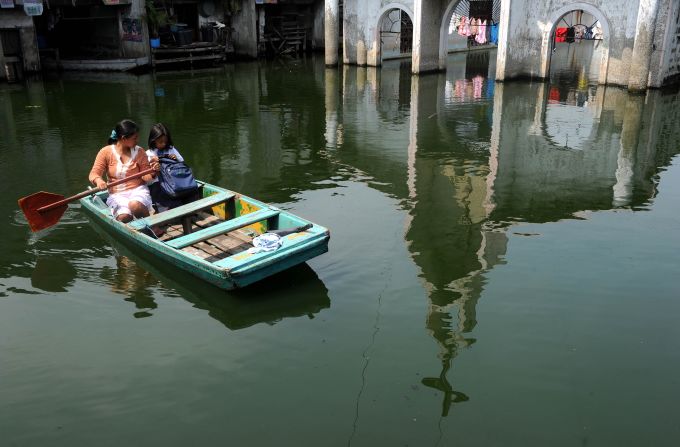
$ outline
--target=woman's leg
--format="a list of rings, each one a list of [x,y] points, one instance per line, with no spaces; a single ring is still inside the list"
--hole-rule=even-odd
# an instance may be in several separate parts
[[[135,200],[131,200],[128,205],[129,208],[135,218],[140,218],[149,216],[149,211],[147,207],[142,203]]]

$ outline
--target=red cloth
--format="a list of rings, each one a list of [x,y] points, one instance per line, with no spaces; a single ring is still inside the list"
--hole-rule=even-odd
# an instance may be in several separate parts
[[[556,86],[552,86],[549,92],[549,98],[548,103],[559,103],[560,101],[560,93],[557,87]]]
[[[562,28],[556,28],[555,35],[555,42],[566,42],[566,36],[568,28],[564,27],[560,27]]]

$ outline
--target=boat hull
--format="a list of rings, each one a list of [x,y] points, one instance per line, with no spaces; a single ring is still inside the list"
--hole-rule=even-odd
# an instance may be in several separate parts
[[[129,242],[151,254],[161,262],[175,266],[190,273],[199,278],[226,290],[244,287],[313,258],[328,251],[329,231],[325,228],[314,224],[311,230],[283,237],[283,245],[273,252],[251,253],[246,251],[215,261],[202,258],[151,236],[148,231],[139,231],[144,227],[125,224],[115,220],[103,200],[106,196],[105,191],[80,200],[82,207],[94,222],[111,235]],[[231,198],[235,195],[242,208],[260,209],[260,212],[275,209],[277,213],[276,219],[282,222],[311,223],[299,217],[252,199],[212,185],[201,183],[205,198],[216,193],[229,193]],[[244,213],[241,218],[249,216]],[[231,222],[227,219],[225,223]]]

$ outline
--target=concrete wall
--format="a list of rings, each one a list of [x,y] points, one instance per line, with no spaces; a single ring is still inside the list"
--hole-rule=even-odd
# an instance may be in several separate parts
[[[127,18],[140,19],[142,26],[142,30],[143,37],[141,42],[127,41],[122,39],[122,25],[119,19],[121,43],[121,48],[123,57],[128,58],[150,57],[150,52],[148,26],[145,17],[145,4],[144,0],[133,0],[129,9],[125,8],[121,10],[120,18]]]
[[[254,1],[243,0],[239,11],[232,16],[232,27],[234,28],[233,37],[235,55],[242,56],[253,58],[257,58],[257,33],[256,24],[257,14]]]
[[[325,14],[324,1],[317,1],[312,7],[313,14],[312,29],[312,35],[311,44],[313,50],[320,50],[324,49],[325,30],[324,29]]]
[[[680,2],[669,2],[660,9],[658,22],[665,24],[665,34],[660,32],[655,34],[655,44],[660,50],[657,58],[654,58],[650,67],[651,74],[650,85],[656,87],[671,82],[676,82],[680,80]]]
[[[549,66],[552,35],[561,17],[568,12],[580,9],[598,18],[602,26],[604,34],[601,44],[608,58],[602,63],[607,66],[602,68],[603,77],[599,82],[623,85],[627,85],[635,35],[638,0],[613,1],[609,0],[594,0],[588,3],[559,0],[549,0],[538,2],[527,0],[512,0],[510,7],[504,5],[501,17],[501,26],[504,32],[501,38],[505,37],[503,46],[499,44],[499,70],[496,78],[501,80],[519,77],[546,78]]]
[[[539,2],[531,0],[509,0],[503,5],[501,19],[501,38],[502,42],[499,46],[497,79],[502,80],[522,77],[545,78],[549,71],[552,36],[560,17],[572,10],[583,10],[599,19],[604,32],[603,41],[603,56],[601,62],[599,82],[628,86],[633,62],[633,53],[636,34],[653,33],[653,49],[645,50],[650,53],[650,69],[658,72],[662,62],[660,49],[665,41],[670,43],[670,36],[665,37],[669,10],[671,6],[671,0],[658,0],[659,12],[649,28],[648,23],[638,23],[638,12],[641,0],[592,0],[587,3],[562,0],[547,0]],[[652,8],[656,1],[647,1],[643,6]],[[677,5],[673,5],[673,9],[677,9]]]
[[[24,72],[36,72],[40,70],[40,60],[37,45],[37,40],[32,18],[25,14],[22,6],[11,9],[4,9],[0,10],[0,29],[18,29],[20,34],[23,68]],[[0,79],[6,79],[5,70],[5,61],[0,47]]]

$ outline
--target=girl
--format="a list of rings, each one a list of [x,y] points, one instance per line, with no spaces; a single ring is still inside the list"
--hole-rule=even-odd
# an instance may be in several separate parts
[[[169,129],[162,123],[153,124],[149,134],[148,143],[149,148],[146,153],[150,162],[158,162],[158,156],[166,156],[174,160],[183,162],[184,160],[178,150],[174,147]],[[152,202],[155,205],[159,212],[176,207],[192,200],[182,200],[173,198],[164,193],[157,178],[153,178],[148,184],[150,190]]]
[[[153,167],[157,172],[160,168],[159,163],[154,160],[150,165],[143,148],[137,146],[139,128],[133,121],[126,119],[119,122],[111,133],[107,146],[103,147],[98,153],[89,175],[89,181],[99,188],[106,188],[105,176],[112,182]],[[110,189],[107,203],[116,219],[126,223],[135,218],[147,217],[152,204],[149,190],[145,183],[153,179],[156,174],[148,174],[140,178],[133,179]]]

